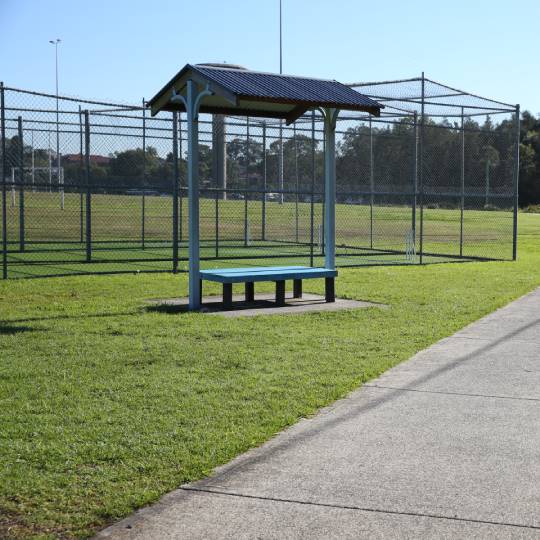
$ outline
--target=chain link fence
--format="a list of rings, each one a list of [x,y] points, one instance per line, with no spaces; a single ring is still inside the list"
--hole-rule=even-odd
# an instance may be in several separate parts
[[[163,113],[151,118],[143,101],[139,106],[64,97],[1,86],[2,238],[2,276],[8,278],[93,273],[182,271],[187,269],[188,217],[186,174],[187,134],[184,114]],[[343,266],[426,263],[457,260],[513,259],[516,253],[519,108],[471,95],[422,77],[403,81],[353,84],[356,89],[386,105],[380,118],[342,112],[337,123],[336,265]],[[298,264],[321,266],[324,260],[324,182],[323,171],[324,133],[321,115],[313,111],[288,127],[280,121],[200,115],[200,212],[201,258],[203,266]]]

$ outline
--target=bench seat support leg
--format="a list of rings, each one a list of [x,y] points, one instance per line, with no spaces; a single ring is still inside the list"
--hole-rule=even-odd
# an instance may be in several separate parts
[[[285,281],[283,280],[279,280],[281,281],[276,281],[276,305],[279,306],[284,306],[285,304]]]
[[[246,282],[245,285],[245,301],[248,302],[253,302],[254,300],[254,282]]]
[[[302,280],[300,279],[294,279],[293,282],[293,297],[296,298],[302,298]]]
[[[334,278],[332,277],[329,277],[325,278],[325,298],[326,302],[335,302],[335,291]]]
[[[223,283],[223,308],[228,309],[232,308],[232,284],[230,283]]]

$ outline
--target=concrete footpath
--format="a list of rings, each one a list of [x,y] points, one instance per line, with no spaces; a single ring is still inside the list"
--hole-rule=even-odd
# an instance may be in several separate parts
[[[98,538],[166,539],[259,538],[540,538],[540,288],[421,352],[310,419],[303,420],[259,448],[242,455],[205,480],[185,486],[165,496],[159,503],[140,511],[98,534]]]

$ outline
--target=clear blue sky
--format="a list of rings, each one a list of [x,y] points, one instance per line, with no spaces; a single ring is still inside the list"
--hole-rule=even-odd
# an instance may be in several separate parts
[[[225,61],[264,71],[278,71],[278,0],[153,0],[0,0],[0,18],[2,25],[0,36],[0,78],[8,85],[54,92],[54,47],[48,43],[49,39],[60,37],[60,92],[77,96],[137,102],[143,97],[149,98],[187,62]],[[539,41],[540,2],[536,0],[453,0],[444,4],[435,0],[387,0],[383,2],[356,0],[284,0],[284,73],[333,78],[345,82],[379,80],[416,76],[425,70],[426,76],[469,91],[511,103],[518,103],[535,114],[540,113],[540,90]]]

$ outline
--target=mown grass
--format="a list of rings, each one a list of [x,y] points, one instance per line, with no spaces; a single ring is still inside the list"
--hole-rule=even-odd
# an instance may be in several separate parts
[[[82,538],[181,484],[209,474],[212,469],[336,399],[437,340],[539,285],[540,281],[540,215],[520,215],[520,253],[518,262],[450,264],[419,267],[388,267],[341,270],[337,283],[337,295],[389,304],[390,308],[288,316],[282,315],[232,319],[200,314],[168,314],[147,309],[149,300],[185,295],[186,275],[146,275],[98,276],[0,282],[0,537]],[[306,281],[305,289],[322,293],[322,283]]]
[[[170,197],[148,196],[144,199],[144,224],[142,196],[93,194],[92,199],[92,263],[86,263],[85,207],[78,194],[66,193],[64,210],[60,209],[59,193],[29,192],[25,192],[25,252],[19,251],[19,201],[17,192],[12,206],[8,206],[7,229],[10,252],[8,256],[8,275],[14,277],[120,271],[170,271],[172,264],[172,201]],[[322,222],[322,204],[314,204],[314,233],[311,239],[311,204],[266,202],[266,228],[263,236],[262,201],[216,200],[200,198],[200,224],[202,244],[201,257],[223,259],[225,265],[235,264],[229,257],[243,257],[244,262],[255,256],[269,257],[256,264],[272,264],[271,256],[279,256],[282,264],[310,264],[310,241],[314,243],[314,256],[320,255],[319,226]],[[406,263],[412,262],[405,255],[407,236],[411,229],[412,211],[406,206],[374,206],[372,217],[369,205],[338,204],[336,208],[336,241],[339,266]],[[512,212],[488,211],[467,209],[464,214],[463,235],[463,256],[510,259],[512,255]],[[460,211],[456,209],[425,208],[423,215],[423,251],[428,254],[454,256],[460,255]],[[179,256],[182,264],[187,258],[187,203],[184,198],[180,212],[181,218]],[[416,248],[419,252],[420,210],[416,216],[417,223]],[[249,245],[245,246],[245,216],[247,216]]]

